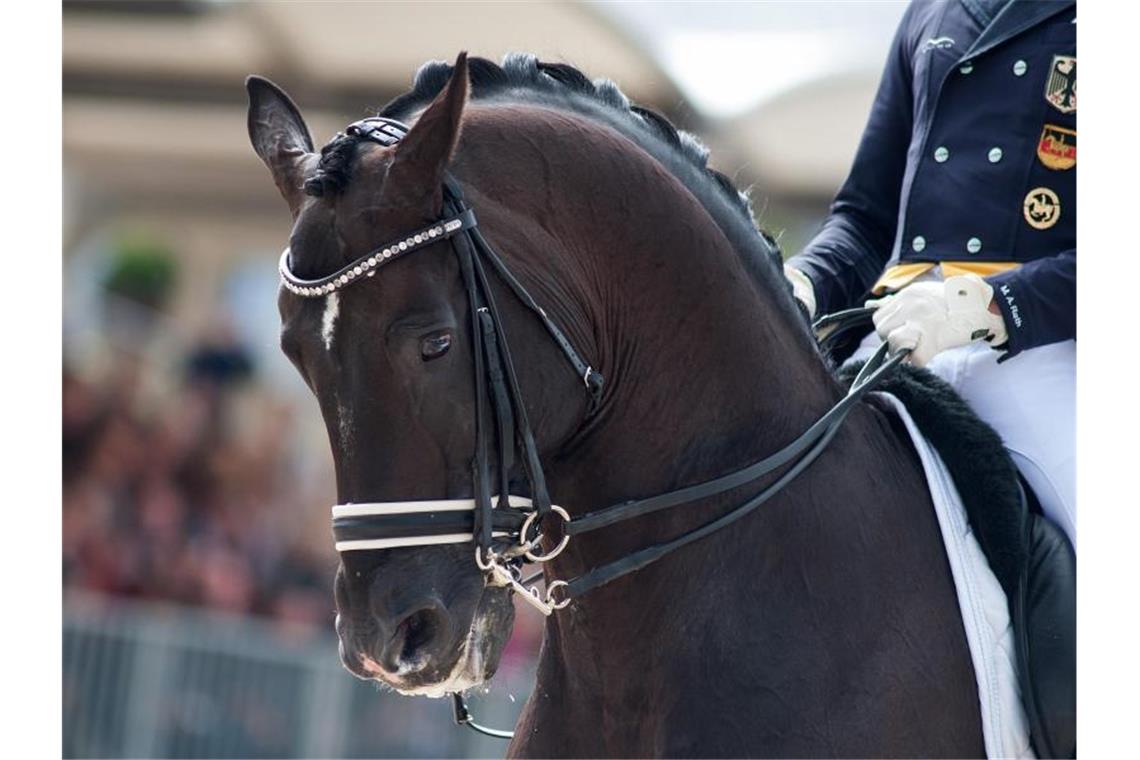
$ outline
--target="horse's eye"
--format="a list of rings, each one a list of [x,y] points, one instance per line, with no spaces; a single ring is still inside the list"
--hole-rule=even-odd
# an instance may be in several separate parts
[[[440,357],[447,353],[451,345],[451,334],[447,332],[434,333],[423,339],[421,346],[421,356],[424,361],[429,361]]]

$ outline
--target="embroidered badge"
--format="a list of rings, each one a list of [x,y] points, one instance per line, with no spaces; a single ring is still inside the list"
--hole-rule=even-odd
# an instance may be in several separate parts
[[[1037,148],[1037,154],[1041,163],[1049,169],[1058,170],[1064,170],[1071,169],[1076,164],[1077,150],[1077,131],[1046,123],[1041,134]]]
[[[1048,229],[1056,224],[1061,214],[1061,208],[1058,196],[1053,190],[1045,187],[1038,187],[1029,191],[1023,202],[1023,214],[1026,221],[1031,227],[1040,230]]]
[[[1061,113],[1072,113],[1076,111],[1076,86],[1077,60],[1075,56],[1068,56],[1054,55],[1045,86],[1045,99]]]
[[[953,38],[946,36],[928,39],[920,48],[918,52],[920,54],[935,49],[948,49],[953,47],[955,43]]]

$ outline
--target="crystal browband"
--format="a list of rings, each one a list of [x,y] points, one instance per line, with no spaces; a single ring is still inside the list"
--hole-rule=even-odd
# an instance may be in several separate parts
[[[279,262],[279,270],[285,288],[296,295],[304,297],[320,297],[336,291],[361,277],[370,276],[380,267],[394,260],[434,242],[446,239],[463,230],[473,228],[476,223],[473,211],[468,209],[459,215],[435,223],[409,235],[404,239],[386,244],[362,256],[338,271],[326,277],[313,280],[304,280],[293,275],[289,267],[290,248],[285,248]]]

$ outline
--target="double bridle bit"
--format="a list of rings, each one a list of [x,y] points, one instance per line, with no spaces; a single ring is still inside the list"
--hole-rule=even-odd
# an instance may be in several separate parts
[[[311,280],[296,277],[290,269],[290,250],[284,251],[279,264],[284,288],[303,298],[324,297],[375,275],[382,266],[427,246],[448,240],[457,256],[470,310],[474,359],[476,451],[472,467],[474,499],[343,504],[331,508],[337,552],[358,551],[474,542],[474,562],[485,574],[487,584],[508,587],[546,616],[589,591],[642,568],[676,550],[738,521],[775,495],[823,452],[854,405],[907,357],[907,350],[890,355],[884,342],[858,373],[845,396],[795,440],[770,456],[725,476],[643,499],[621,502],[574,518],[550,500],[503,324],[489,285],[488,269],[494,272],[518,300],[538,318],[587,390],[591,412],[598,406],[605,378],[589,365],[513,274],[479,231],[474,213],[466,204],[455,180],[446,175],[443,184],[443,219],[367,253],[331,275]],[[529,584],[543,573],[523,579],[520,572],[524,559],[543,564],[559,555],[574,536],[679,505],[721,495],[787,466],[783,473],[759,493],[732,510],[679,537],[637,551],[593,569],[576,579],[548,581],[544,593]],[[349,125],[346,133],[390,147],[409,131],[401,122],[384,118],[370,118]],[[870,321],[870,309],[855,309],[821,318],[813,326],[824,348],[840,334]],[[544,537],[539,526],[552,514],[562,520],[562,537],[549,553],[538,552]],[[509,483],[517,454],[532,493],[529,498],[510,494]],[[509,732],[498,732],[475,724],[460,695],[455,695],[455,721],[491,735],[509,737]],[[497,445],[498,471],[492,476],[488,459],[493,437]]]

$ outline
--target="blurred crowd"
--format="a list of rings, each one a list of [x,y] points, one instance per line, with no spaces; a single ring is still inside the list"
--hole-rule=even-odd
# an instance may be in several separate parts
[[[300,437],[290,403],[274,399],[259,380],[253,362],[224,329],[193,346],[172,373],[176,382],[159,390],[145,387],[154,374],[135,358],[117,355],[108,371],[93,378],[64,366],[62,407],[63,477],[63,586],[113,596],[172,602],[271,618],[302,635],[328,635],[333,631],[334,607],[332,588],[337,559],[332,546],[326,505],[332,502],[331,461],[318,462],[316,483],[305,483],[295,447]],[[515,633],[502,658],[506,670],[527,666],[537,650],[542,620],[525,608],[516,617]]]
[[[324,532],[314,537],[308,526],[298,526],[292,516],[315,511],[299,491],[290,464],[289,443],[294,437],[289,406],[264,402],[252,420],[238,417],[239,400],[251,393],[253,366],[248,357],[232,343],[207,341],[190,351],[178,373],[179,381],[156,401],[139,392],[145,371],[129,360],[118,361],[107,376],[95,381],[63,367],[63,573],[65,587],[91,590],[113,595],[162,600],[272,617],[328,633],[333,618],[331,584],[336,562]]]

